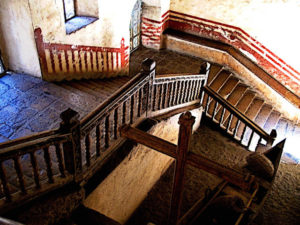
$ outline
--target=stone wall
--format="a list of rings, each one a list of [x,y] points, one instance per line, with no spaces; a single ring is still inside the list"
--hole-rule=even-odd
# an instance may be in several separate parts
[[[9,69],[17,72],[21,72],[29,74],[36,76],[41,76],[41,74],[37,52],[35,43],[34,38],[31,15],[30,8],[27,0],[0,0],[0,47],[4,62],[5,66]]]

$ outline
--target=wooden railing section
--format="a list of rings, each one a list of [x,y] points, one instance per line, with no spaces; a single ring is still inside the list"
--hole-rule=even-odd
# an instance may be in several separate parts
[[[76,184],[83,184],[100,169],[115,151],[125,140],[118,132],[119,128],[125,124],[129,124],[133,127],[147,118],[165,115],[183,110],[200,107],[203,103],[206,108],[211,98],[215,99],[232,114],[260,135],[262,139],[269,140],[271,137],[241,114],[235,111],[233,107],[220,100],[218,96],[205,87],[209,66],[202,66],[201,74],[195,74],[165,75],[155,76],[155,62],[150,59],[145,59],[142,65],[142,71],[120,88],[117,92],[80,121],[79,114],[71,109],[64,111],[61,115],[62,122],[59,129],[44,132],[0,144],[0,179],[1,183],[0,202],[0,211],[4,212],[52,190],[72,182]],[[195,155],[193,160],[189,159],[192,164],[200,160]],[[205,94],[210,96],[205,98]]]
[[[272,145],[276,137],[277,136],[273,136],[274,132],[272,132],[272,135],[267,133],[259,126],[228,102],[222,98],[219,94],[212,90],[210,87],[207,86],[203,88],[204,92],[203,94],[204,98],[203,106],[205,115],[209,118],[235,140],[236,140],[248,149],[255,150],[256,146],[261,143]]]
[[[126,47],[122,38],[120,48],[103,47],[93,46],[75,45],[56,43],[52,43],[44,42],[42,32],[40,28],[36,28],[35,31],[35,36],[44,80],[53,81],[89,78],[113,76],[113,75],[122,73],[125,74],[128,67],[128,62],[129,58],[128,53],[128,46]]]

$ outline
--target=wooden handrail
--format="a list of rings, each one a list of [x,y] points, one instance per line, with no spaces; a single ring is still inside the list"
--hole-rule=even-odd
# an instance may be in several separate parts
[[[221,105],[229,111],[231,111],[229,112],[238,118],[238,119],[244,123],[258,134],[264,139],[268,141],[273,138],[259,126],[255,123],[252,121],[240,111],[228,102],[222,98],[219,94],[212,90],[210,87],[206,86],[203,89],[208,95],[214,99]]]
[[[42,138],[54,135],[57,133],[57,130],[49,130],[45,131],[33,134],[29,136],[26,136],[22,137],[12,140],[7,141],[2,143],[0,143],[0,155],[2,151],[2,149],[10,148],[10,147],[18,145],[23,143],[26,142],[34,141]]]
[[[7,160],[12,160],[18,177],[20,189],[19,191],[23,193],[22,199],[26,199],[26,193],[35,193],[40,196],[42,192],[40,188],[41,184],[46,180],[40,180],[39,175],[39,170],[35,153],[37,151],[42,150],[44,158],[48,180],[51,185],[51,190],[60,187],[62,183],[66,184],[72,181],[79,183],[84,179],[88,179],[97,169],[101,168],[102,161],[107,159],[117,146],[123,140],[118,132],[119,127],[127,123],[134,124],[152,116],[158,116],[163,114],[170,110],[177,110],[183,107],[201,106],[204,93],[206,93],[213,98],[263,138],[269,140],[270,136],[258,126],[231,105],[224,100],[218,94],[213,92],[209,87],[205,87],[207,79],[207,69],[205,74],[191,74],[167,75],[155,76],[155,61],[147,59],[143,63],[143,70],[126,83],[116,92],[80,121],[78,119],[80,114],[70,109],[67,110],[61,114],[62,122],[59,129],[46,131],[0,144],[0,178],[5,197],[7,201],[12,201],[11,195],[16,193],[11,193],[5,171],[5,164]],[[21,156],[27,154],[30,156],[35,186],[27,187],[23,177]],[[232,179],[223,174],[228,174],[228,170],[222,166],[213,167],[210,162],[204,159],[204,163],[196,155],[190,154],[187,158],[187,162],[193,165],[198,165],[200,161],[209,167],[212,172],[226,179]],[[60,176],[63,182],[56,183],[56,174],[53,174],[52,167],[52,163],[58,163]],[[173,150],[173,152],[163,152],[174,158],[176,146],[165,143],[168,147],[159,149],[162,151],[165,149]],[[242,182],[243,177],[235,173],[233,176],[238,178],[236,183]],[[57,157],[58,162],[54,162],[50,154],[52,150]],[[93,144],[92,137],[96,137],[95,144]],[[84,142],[84,149],[80,149]],[[224,173],[217,172],[224,169]],[[158,141],[154,137],[153,142]],[[91,160],[94,156],[96,160]],[[4,207],[0,205],[1,210]],[[95,131],[95,135],[91,134]]]

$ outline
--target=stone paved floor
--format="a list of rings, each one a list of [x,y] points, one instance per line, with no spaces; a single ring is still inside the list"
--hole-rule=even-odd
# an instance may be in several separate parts
[[[0,78],[0,142],[6,141],[49,129],[58,128],[60,121],[60,113],[69,107],[80,113],[81,118],[89,112],[99,104],[105,100],[104,98],[95,98],[82,92],[78,93],[66,88],[61,84],[50,83],[28,75],[14,73],[10,73]],[[183,55],[165,50],[158,51],[142,48],[131,54],[130,71],[131,77],[139,71],[143,60],[148,57],[154,59],[157,63],[157,74],[176,73],[198,73],[201,61],[197,58]]]

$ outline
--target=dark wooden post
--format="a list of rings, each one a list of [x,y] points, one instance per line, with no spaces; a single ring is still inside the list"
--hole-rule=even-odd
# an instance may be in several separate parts
[[[153,100],[152,99],[156,96],[152,96],[153,88],[153,82],[155,77],[156,63],[154,60],[147,58],[142,62],[142,71],[145,75],[148,74],[149,78],[149,84],[147,100],[146,116],[148,117],[150,114],[151,113]]]
[[[81,148],[80,137],[80,127],[79,114],[75,111],[69,108],[65,111],[61,113],[60,117],[61,117],[62,121],[60,125],[60,130],[65,133],[71,133],[71,140],[67,142],[63,143],[64,157],[66,170],[70,173],[75,175],[79,174],[82,170]]]
[[[192,127],[195,121],[195,119],[190,112],[186,112],[180,116],[179,121],[180,128],[179,129],[179,133],[176,157],[177,157],[176,162],[175,172],[174,179],[172,195],[170,212],[169,219],[169,225],[176,225],[180,218],[180,213],[182,198],[184,183],[184,178],[185,168],[187,157],[189,146],[190,138],[192,134]]]

